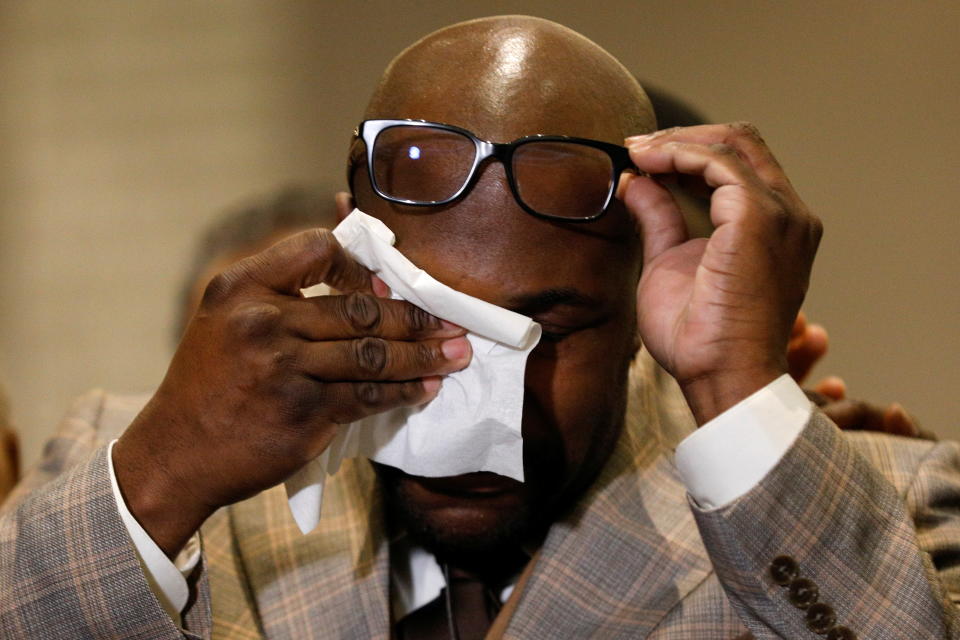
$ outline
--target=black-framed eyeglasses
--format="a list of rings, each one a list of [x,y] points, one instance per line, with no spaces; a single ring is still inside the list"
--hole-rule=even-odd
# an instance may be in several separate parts
[[[375,119],[362,122],[354,134],[364,141],[370,182],[375,192],[387,201],[416,206],[431,206],[447,204],[463,196],[475,178],[479,166],[490,157],[502,162],[512,192],[518,204],[530,214],[544,218],[577,222],[596,220],[608,210],[614,198],[621,173],[634,167],[625,147],[597,140],[564,136],[535,135],[523,137],[508,143],[496,143],[479,139],[471,132],[456,126],[419,120],[393,119]]]

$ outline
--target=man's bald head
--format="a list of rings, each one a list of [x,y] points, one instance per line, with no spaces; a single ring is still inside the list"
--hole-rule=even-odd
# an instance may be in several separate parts
[[[391,62],[380,81],[366,111],[365,118],[421,118],[463,126],[488,139],[503,141],[536,133],[568,135],[598,139],[619,144],[628,135],[654,131],[655,120],[649,100],[631,73],[609,53],[579,33],[551,21],[527,16],[498,16],[463,22],[438,30],[408,47]]]

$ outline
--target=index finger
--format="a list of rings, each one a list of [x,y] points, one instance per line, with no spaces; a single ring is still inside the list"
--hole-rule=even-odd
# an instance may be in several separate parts
[[[658,131],[650,134],[626,138],[627,143],[639,141],[661,143],[670,141],[706,145],[727,145],[737,151],[742,160],[750,166],[761,180],[770,186],[789,184],[783,169],[766,143],[756,126],[747,122],[735,122],[724,124],[714,124],[672,128]]]
[[[354,292],[346,295],[328,295],[287,301],[283,308],[287,326],[297,335],[310,341],[339,340],[369,336],[395,340],[416,340],[464,335],[465,329],[443,320],[406,301],[381,298],[360,292]]]
[[[325,283],[340,291],[347,292],[357,291],[372,292],[371,273],[347,254],[330,230],[318,228],[300,232],[281,241],[265,250],[238,263],[237,267],[250,278],[265,287],[280,293],[298,296],[301,289],[321,283]]]

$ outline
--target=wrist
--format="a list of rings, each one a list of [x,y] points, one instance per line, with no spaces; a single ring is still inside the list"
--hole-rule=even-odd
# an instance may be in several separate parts
[[[113,446],[112,461],[119,490],[129,511],[155,543],[172,560],[214,510],[200,501],[186,488],[189,484],[177,478],[165,460],[155,454],[149,454],[153,447],[144,447],[138,442],[136,423]]]
[[[719,372],[715,374],[701,376],[680,382],[681,389],[698,425],[702,426],[777,379],[787,371],[785,366],[772,365],[767,367]]]

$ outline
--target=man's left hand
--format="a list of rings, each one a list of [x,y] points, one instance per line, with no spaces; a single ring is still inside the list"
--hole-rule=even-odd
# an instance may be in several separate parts
[[[786,345],[808,285],[813,259],[823,230],[819,220],[809,212],[754,126],[738,123],[662,130],[653,134],[628,138],[625,142],[636,167],[650,176],[626,177],[620,195],[643,233],[644,266],[637,292],[639,333],[651,354],[678,381],[699,424],[703,424],[786,372]],[[699,177],[712,189],[710,214],[715,230],[709,238],[689,239],[680,209],[668,191],[656,181],[656,176],[682,174]]]

